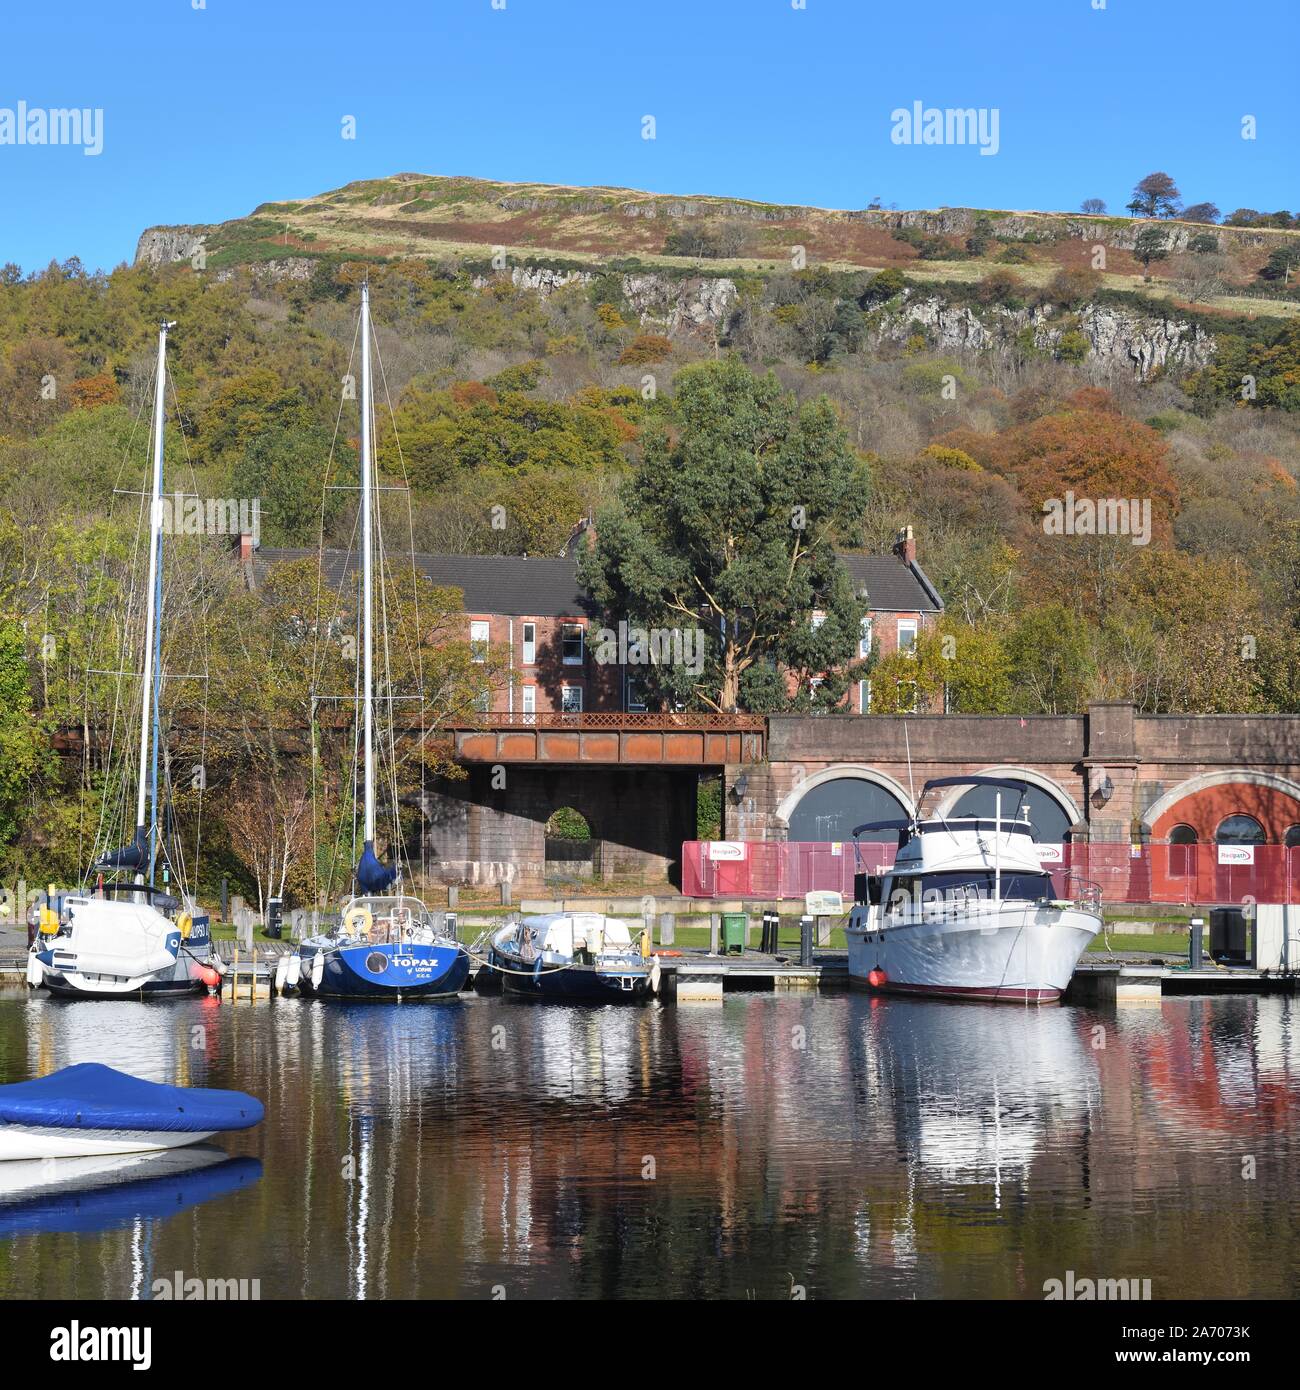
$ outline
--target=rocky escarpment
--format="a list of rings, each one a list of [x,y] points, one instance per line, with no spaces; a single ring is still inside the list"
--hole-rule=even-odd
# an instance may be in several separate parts
[[[1057,355],[1067,332],[1078,332],[1089,344],[1085,360],[1104,373],[1130,373],[1142,381],[1168,369],[1189,372],[1208,365],[1217,349],[1214,337],[1197,324],[1173,315],[1163,317],[1132,311],[1109,304],[1089,303],[1072,314],[1050,304],[1020,309],[994,305],[977,309],[934,295],[905,290],[896,303],[879,312],[870,337],[874,343],[904,343],[920,330],[931,347],[941,351],[972,352],[1011,351],[1029,340],[1037,351]]]
[[[191,260],[195,251],[202,246],[212,229],[204,225],[165,226],[146,229],[138,240],[134,263],[157,267],[181,261]]]
[[[728,277],[675,276],[646,272],[624,274],[621,278],[622,296],[643,327],[656,329],[674,335],[719,327],[726,322],[737,299],[736,283]],[[514,286],[546,297],[569,284],[590,284],[597,278],[595,272],[557,269],[540,266],[518,265],[507,272]],[[476,276],[473,283],[479,287],[489,284],[493,276]]]

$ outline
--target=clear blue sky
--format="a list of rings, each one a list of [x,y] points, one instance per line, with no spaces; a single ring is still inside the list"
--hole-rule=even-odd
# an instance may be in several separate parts
[[[147,224],[217,221],[247,213],[260,202],[311,195],[356,179],[408,171],[721,194],[836,207],[863,207],[875,194],[902,207],[1074,208],[1090,195],[1121,211],[1137,178],[1158,167],[1174,175],[1186,200],[1271,210],[1300,206],[1295,0],[1108,0],[1099,11],[1092,0],[808,0],[800,11],[788,0],[506,0],[502,11],[486,0],[205,0],[50,0],[28,6],[9,0],[0,49],[0,106],[103,108],[104,153],[0,144],[0,257],[29,269],[71,255],[105,269],[132,256],[138,234]],[[919,100],[928,106],[998,108],[1001,151],[991,158],[970,147],[893,145],[889,113]],[[339,138],[344,115],[357,117],[356,141]],[[1241,139],[1241,118],[1256,116],[1258,139]],[[656,116],[657,139],[641,139],[643,115]]]

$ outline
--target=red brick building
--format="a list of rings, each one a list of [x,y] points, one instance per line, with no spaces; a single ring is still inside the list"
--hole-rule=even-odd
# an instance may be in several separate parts
[[[617,625],[617,615],[602,614],[577,582],[575,558],[437,555],[416,555],[416,566],[434,585],[458,588],[464,595],[465,639],[485,652],[489,646],[505,660],[512,678],[499,683],[493,693],[490,712],[517,714],[598,711],[634,711],[644,709],[636,684],[636,667],[602,663],[596,659],[597,633]],[[888,556],[845,553],[841,556],[857,588],[867,594],[870,607],[859,652],[865,657],[873,641],[881,657],[914,644],[920,631],[942,611],[942,601],[920,567],[909,527]],[[262,569],[277,562],[309,558],[315,552],[264,548],[256,552],[252,567],[253,581]],[[849,706],[855,714],[870,711],[869,681],[861,681],[850,691]],[[327,552],[326,563],[340,581],[345,557],[341,552]]]

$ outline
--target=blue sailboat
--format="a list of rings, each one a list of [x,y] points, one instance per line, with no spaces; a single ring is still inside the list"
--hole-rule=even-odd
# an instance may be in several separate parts
[[[360,707],[363,729],[364,765],[364,846],[355,870],[356,895],[344,904],[338,929],[305,939],[288,968],[287,981],[304,994],[350,999],[389,1000],[456,995],[466,983],[470,968],[469,956],[457,941],[446,935],[422,901],[406,894],[388,892],[398,880],[398,867],[385,863],[376,852],[376,810],[373,666],[373,521],[375,481],[372,460],[372,399],[369,297],[368,284],[362,283],[360,329],[362,368],[361,416],[360,529],[362,541],[362,690]]]

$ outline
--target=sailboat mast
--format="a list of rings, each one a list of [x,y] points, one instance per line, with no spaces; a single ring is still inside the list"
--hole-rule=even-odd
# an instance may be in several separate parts
[[[363,632],[364,806],[364,842],[373,843],[376,831],[373,735],[372,526],[372,442],[371,438],[372,392],[370,354],[370,326],[368,281],[362,283],[361,320],[362,391],[361,400],[361,522],[362,544]]]
[[[146,825],[146,811],[150,782],[150,737],[154,714],[155,662],[160,617],[159,606],[161,503],[163,478],[166,360],[167,331],[175,324],[164,321],[160,324],[156,376],[153,431],[153,467],[149,511],[149,565],[144,656],[141,692],[142,698],[136,827],[141,831]]]

